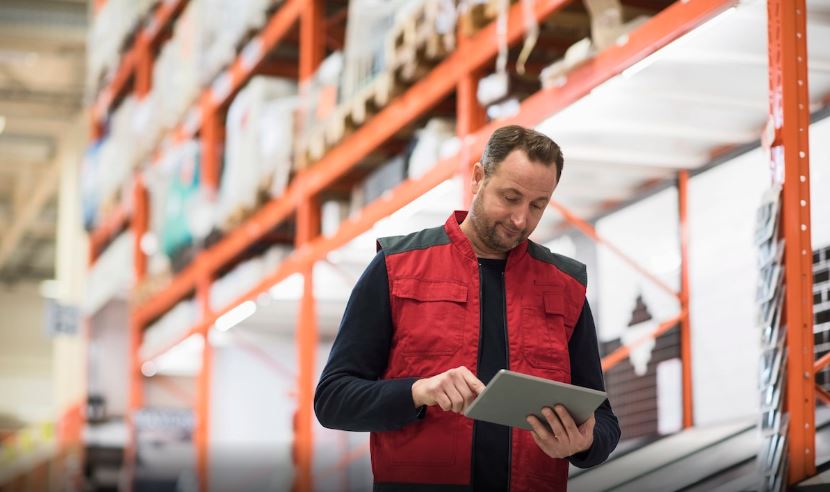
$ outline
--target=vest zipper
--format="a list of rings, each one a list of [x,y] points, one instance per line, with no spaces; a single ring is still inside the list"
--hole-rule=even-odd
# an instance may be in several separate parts
[[[510,354],[507,317],[506,291],[505,272],[501,271],[503,295],[502,297],[503,303],[503,316],[504,330],[503,330],[505,346],[505,356],[506,368],[510,370]],[[512,471],[512,436],[513,430],[510,428],[508,442],[508,470],[507,491],[510,492],[510,487]]]

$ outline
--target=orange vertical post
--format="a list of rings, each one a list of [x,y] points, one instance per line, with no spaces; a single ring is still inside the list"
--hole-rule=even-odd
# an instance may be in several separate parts
[[[459,139],[463,141],[465,137],[474,133],[487,123],[485,108],[479,104],[477,97],[478,82],[481,76],[481,70],[473,70],[462,78],[456,86],[456,133]],[[471,183],[473,165],[479,158],[470,155],[465,146],[461,146],[463,150],[459,164],[459,170],[462,181],[463,198],[462,205],[464,209],[469,209],[472,200]],[[469,38],[464,35],[460,26],[457,30],[457,37],[459,46],[469,43]]]
[[[786,397],[785,404],[789,417],[788,436],[788,484],[794,484],[816,473],[815,456],[815,412],[812,283],[812,251],[810,230],[809,147],[809,101],[807,67],[806,16],[805,0],[768,0],[769,81],[770,93],[770,120],[765,137],[770,146],[773,181],[783,182],[781,201],[781,231],[785,241],[784,264],[785,291],[783,321],[787,331]]]
[[[309,264],[303,273],[304,281],[297,331],[298,367],[297,387],[298,405],[295,417],[294,452],[296,468],[294,492],[310,492],[313,488],[312,468],[313,458],[313,399],[315,372],[315,353],[318,342],[315,301],[313,290],[313,264]],[[299,70],[301,94],[306,97],[305,88],[325,56],[325,3],[321,0],[310,0],[305,4],[300,19],[300,49]],[[319,235],[320,225],[320,209],[315,197],[303,191],[296,215],[296,229],[295,246],[299,249]]]
[[[210,324],[202,324],[199,335],[203,338],[202,361],[202,366],[197,378],[196,399],[194,410],[195,429],[194,438],[198,483],[200,492],[205,492],[209,491],[210,469],[209,444],[210,402],[210,393],[212,377],[212,369],[213,353],[209,338],[211,326]],[[201,270],[205,273],[198,281],[196,294],[202,313],[202,318],[209,318],[212,314],[209,298],[211,279],[205,268]]]
[[[152,85],[152,80],[154,61],[149,43],[143,42],[144,40],[140,37],[138,41],[138,56],[136,60],[135,79],[135,93],[140,98],[144,98],[150,92]]]
[[[137,444],[136,414],[143,405],[143,376],[141,370],[141,362],[139,356],[139,351],[142,341],[143,327],[133,314],[130,319],[129,332],[129,386],[130,384],[127,416],[126,420],[128,432],[128,441],[125,447],[123,463],[127,472],[127,492],[132,491],[137,463]]]
[[[299,69],[300,81],[305,82],[312,77],[325,56],[325,3],[320,0],[310,0],[305,3],[300,19],[300,50]]]
[[[224,122],[220,117],[219,109],[210,104],[204,104],[202,110],[203,118],[201,132],[200,186],[211,199],[215,197],[219,188],[224,137]]]
[[[140,284],[143,280],[146,274],[147,268],[147,257],[142,250],[141,243],[143,237],[148,230],[149,222],[149,209],[148,192],[140,175],[136,175],[133,192],[133,211],[131,223],[133,235],[134,247],[134,271],[136,284]]]
[[[313,490],[312,468],[313,458],[313,399],[315,372],[315,351],[318,344],[318,338],[315,301],[313,289],[313,263],[307,266],[303,273],[304,285],[301,302],[297,335],[298,353],[298,405],[295,422],[295,431],[294,454],[297,468],[294,488],[294,492],[309,492]],[[301,248],[319,235],[320,223],[320,209],[314,198],[306,198],[300,205],[297,212],[297,224],[296,247]]]
[[[680,342],[682,369],[683,427],[688,428],[693,426],[692,360],[691,339],[689,270],[688,251],[689,234],[687,217],[688,213],[688,171],[679,171],[678,179],[679,223],[681,268],[680,283],[680,298],[682,316],[680,320]]]

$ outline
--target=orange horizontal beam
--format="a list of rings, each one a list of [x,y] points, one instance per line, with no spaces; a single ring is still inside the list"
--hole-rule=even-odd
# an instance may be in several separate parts
[[[104,245],[112,239],[117,234],[129,225],[130,219],[130,213],[123,204],[120,204],[107,216],[97,228],[91,232],[89,239],[90,257],[90,265],[94,263],[104,248]]]
[[[219,75],[211,88],[205,91],[202,97],[202,107],[214,110],[229,103],[234,94],[242,88],[252,77],[265,59],[266,55],[275,48],[299,19],[306,0],[287,0],[269,20],[260,34],[249,41],[227,71]]]
[[[685,315],[685,310],[679,314],[679,315],[660,324],[650,333],[643,336],[638,339],[630,345],[622,346],[602,359],[602,371],[606,372],[629,357],[631,350],[635,349],[650,339],[656,338],[678,324]]]
[[[420,117],[454,91],[461,80],[468,74],[494,58],[499,50],[495,23],[491,23],[459,47],[427,75],[398,98],[394,100],[378,114],[329,152],[309,169],[298,176],[309,194],[316,194],[344,174],[360,161],[410,123]],[[507,41],[511,44],[521,39],[526,31],[522,2],[510,7],[507,30]],[[569,3],[569,0],[536,0],[533,18],[541,21]]]
[[[595,228],[590,224],[572,212],[566,207],[555,200],[551,200],[549,206],[555,209],[571,224],[597,243],[605,246],[625,263],[643,276],[664,291],[680,300],[680,293],[673,289],[634,260],[623,252],[613,244],[603,237],[599,235]]]
[[[468,49],[461,48],[439,65],[432,72],[326,155],[313,167],[299,174],[290,185],[284,196],[268,203],[242,225],[199,257],[205,259],[202,266],[192,264],[165,289],[137,310],[138,320],[146,322],[168,310],[185,295],[195,288],[196,271],[213,273],[293,213],[297,205],[304,197],[313,196],[345,173],[373,150],[403,127],[420,116],[449,91],[453,90],[466,71],[476,68],[494,56],[497,48],[495,26],[490,25],[472,38]],[[501,125],[516,124],[532,127],[581,98],[593,88],[732,5],[737,0],[699,0],[691,3],[676,2],[630,34],[628,43],[610,48],[569,74],[567,82],[562,86],[542,90],[523,101],[517,115],[493,122],[464,139],[463,147],[472,156],[480,155],[490,134]],[[295,253],[276,272],[245,296],[241,296],[239,302],[253,298],[292,273],[299,272],[305,261]],[[322,258],[339,244],[347,242],[351,233],[344,232],[328,239],[318,239],[307,245],[309,258]],[[524,25],[521,19],[521,3],[512,7],[508,31],[509,39],[516,40],[523,34]],[[536,17],[543,19],[566,1],[541,1],[536,3]],[[392,212],[393,205],[371,204],[364,213],[385,216]],[[448,159],[438,164],[438,168],[449,167]],[[355,232],[369,223],[362,222],[362,226],[353,225]],[[434,170],[442,176],[452,176],[441,170]]]
[[[184,9],[188,0],[170,0],[162,3],[139,34],[130,50],[124,55],[113,79],[98,95],[92,109],[92,120],[95,125],[100,125],[105,119],[114,101],[120,97],[126,89],[129,82],[135,73],[142,50],[147,50],[159,40],[160,36]]]
[[[344,174],[374,149],[406,125],[419,117],[453,90],[458,81],[466,72],[486,62],[497,53],[495,26],[491,25],[480,32],[467,47],[456,52],[443,62],[424,80],[414,86],[398,100],[394,101],[374,118],[328,154],[311,169],[300,174],[291,184],[283,197],[269,202],[245,223],[204,253],[203,271],[214,272],[292,214],[303,197],[312,196]],[[195,289],[196,264],[185,269],[169,286],[136,311],[139,322],[146,323],[169,309],[185,295]],[[262,35],[263,44],[275,43],[300,13],[300,0],[292,0],[281,7]],[[509,39],[516,41],[523,35],[525,27],[521,15],[521,4],[512,7],[508,32]],[[541,20],[568,1],[566,0],[547,0],[537,2],[536,14]],[[207,108],[221,104],[222,100],[212,93],[205,93],[201,107]],[[241,67],[244,51],[233,67]],[[253,67],[259,61],[246,62]]]
[[[814,388],[816,396],[826,405],[830,406],[830,393],[817,383],[816,383]]]
[[[145,357],[139,356],[139,361],[141,365],[147,362],[152,361],[168,352],[195,334],[199,333],[198,329],[204,324],[200,322],[198,325],[183,333],[175,337],[155,351]]]

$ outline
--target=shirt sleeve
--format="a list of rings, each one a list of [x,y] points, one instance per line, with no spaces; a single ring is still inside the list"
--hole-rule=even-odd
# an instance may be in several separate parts
[[[603,375],[599,353],[595,324],[587,298],[570,340],[569,345],[572,384],[598,390],[605,391]],[[587,450],[569,457],[570,463],[579,468],[587,468],[598,465],[605,461],[618,444],[621,434],[618,420],[611,407],[610,402],[606,399],[598,408],[595,413],[596,422],[592,447]]]
[[[349,431],[374,432],[395,430],[423,416],[423,409],[415,408],[410,389],[417,378],[380,380],[387,367],[393,331],[385,256],[382,251],[375,256],[354,287],[342,318],[335,341],[315,392],[314,407],[317,418],[324,427]]]

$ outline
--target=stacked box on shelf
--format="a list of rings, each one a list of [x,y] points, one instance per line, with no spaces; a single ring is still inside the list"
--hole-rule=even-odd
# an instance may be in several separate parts
[[[82,219],[85,230],[90,231],[97,226],[99,219],[100,187],[99,183],[100,155],[101,141],[96,142],[92,142],[85,152],[82,162],[80,176]]]
[[[131,231],[127,231],[115,238],[111,244],[101,255],[89,270],[85,300],[83,308],[84,312],[90,315],[97,312],[113,298],[126,298],[128,293],[135,284],[134,270],[123,266],[132,263],[134,256],[134,236]]]
[[[153,72],[152,90],[159,115],[159,123],[163,129],[172,129],[182,120],[185,112],[194,102],[199,94],[200,87],[199,78],[202,28],[199,15],[199,0],[190,2],[176,23],[172,38],[164,44],[155,64]]]
[[[191,140],[173,147],[166,152],[160,165],[163,171],[159,181],[153,184],[163,190],[163,205],[160,218],[157,211],[155,217],[151,217],[151,226],[156,229],[162,252],[173,262],[173,270],[180,270],[188,261],[179,261],[182,251],[192,245],[197,241],[205,238],[214,225],[213,209],[199,189],[200,157],[200,147],[198,142]]]
[[[242,262],[229,272],[216,280],[212,283],[209,296],[211,305],[215,309],[221,309],[226,307],[253,288],[263,279],[265,275],[276,271],[280,264],[292,251],[291,246],[278,245],[270,247],[264,254]]]
[[[228,113],[225,163],[222,176],[217,207],[217,223],[220,229],[228,230],[238,225],[264,201],[282,194],[287,184],[291,168],[294,121],[293,117],[296,104],[296,85],[293,81],[264,77],[255,77],[238,94],[231,105]]]
[[[299,156],[298,163],[303,167],[321,158],[325,152],[367,121],[371,116],[380,111],[396,96],[403,92],[405,85],[415,83],[421,75],[449,54],[455,46],[454,30],[456,21],[455,4],[453,0],[389,1],[372,0],[350,2],[339,104],[326,118],[306,127],[298,143]],[[310,94],[312,102],[316,94]]]
[[[409,0],[354,0],[349,3],[348,19],[344,51],[344,67],[341,88],[341,100],[348,101],[373,82],[376,77],[385,71],[387,65],[386,58],[386,48],[388,36],[392,30],[397,12],[406,5]]]
[[[454,150],[460,145],[455,135],[455,123],[451,120],[436,117],[429,120],[426,125],[415,133],[416,142],[408,161],[407,169],[408,177],[414,179],[419,178],[425,174],[441,159],[454,154]]]
[[[394,74],[395,79],[408,83],[413,83],[422,77],[436,64],[448,55],[456,46],[455,34],[457,19],[455,0],[421,0],[408,3],[398,13],[391,33],[387,36],[386,47],[386,57],[388,69]]]
[[[414,140],[410,144],[410,150],[385,162],[371,173],[367,177],[362,184],[353,188],[349,210],[349,216],[354,216],[364,207],[378,199],[401,183],[406,179],[417,179],[427,173],[440,159],[449,157],[455,154],[460,144],[455,135],[454,121],[440,118],[432,118],[423,129],[416,131]],[[336,213],[333,209],[329,214],[329,221],[334,222]]]
[[[307,105],[306,114],[312,116],[304,118],[302,135],[299,141],[300,154],[297,162],[302,167],[312,164],[328,150],[344,138],[356,127],[364,123],[371,113],[388,103],[394,95],[394,82],[389,76],[386,69],[386,44],[396,13],[408,0],[356,0],[349,3],[348,20],[342,57],[331,57],[320,66],[317,77],[327,89],[316,93],[312,91],[306,94],[302,104]],[[336,95],[331,93],[331,81],[334,76],[340,79]]]
[[[304,89],[299,106],[299,133],[297,137],[297,148],[302,149],[296,161],[300,168],[304,168],[323,155],[327,148],[325,136],[325,127],[338,104],[338,94],[343,65],[343,56],[341,52],[334,52],[324,59],[313,76]]]
[[[543,88],[547,88],[560,85],[564,82],[567,73],[579,66],[587,62],[598,53],[613,45],[619,40],[645,23],[650,17],[641,14],[642,10],[634,7],[624,6],[617,0],[586,0],[585,5],[589,13],[589,17],[585,19],[586,28],[590,28],[590,36],[582,39],[569,47],[562,59],[558,60],[546,67],[541,73],[539,78]]]
[[[132,121],[137,105],[136,99],[128,96],[110,116],[108,132],[102,140],[98,157],[100,163],[98,179],[100,201],[99,206],[99,213],[101,217],[107,217],[114,208],[130,197],[129,188],[131,181],[132,171],[136,165],[138,156],[135,147],[135,133],[132,126]]]
[[[204,31],[202,43],[204,47],[203,62],[200,66],[200,82],[204,85],[208,85],[219,70],[229,65],[236,55],[238,46],[243,42],[248,34],[263,27],[267,19],[268,12],[279,2],[275,0],[199,0],[199,7],[204,26]]]

